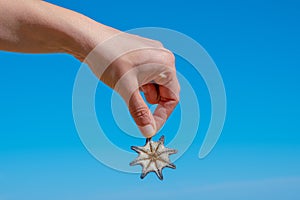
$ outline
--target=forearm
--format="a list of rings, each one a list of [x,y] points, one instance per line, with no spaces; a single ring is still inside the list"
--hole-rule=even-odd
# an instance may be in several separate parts
[[[30,53],[47,53],[62,52],[69,53],[77,57],[78,59],[83,60],[87,55],[95,46],[118,32],[117,30],[111,28],[98,23],[80,14],[51,4],[43,1],[35,0],[0,0],[0,50]]]

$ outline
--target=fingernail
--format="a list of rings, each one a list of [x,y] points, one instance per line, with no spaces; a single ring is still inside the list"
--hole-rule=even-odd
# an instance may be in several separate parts
[[[145,137],[148,138],[153,137],[151,136],[155,135],[155,130],[151,124],[141,127],[140,128],[139,126],[140,130]]]

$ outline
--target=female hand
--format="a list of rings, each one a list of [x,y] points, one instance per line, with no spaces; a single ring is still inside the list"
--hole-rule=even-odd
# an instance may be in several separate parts
[[[152,137],[164,124],[176,106],[179,100],[179,85],[176,77],[175,62],[174,56],[169,50],[165,49],[160,42],[125,33],[118,33],[107,40],[99,44],[89,53],[84,62],[88,64],[94,73],[99,79],[119,93],[123,98],[127,104],[130,112],[140,130],[145,137]],[[153,114],[153,116],[140,94],[139,90],[143,91],[147,101],[151,104],[159,104]]]

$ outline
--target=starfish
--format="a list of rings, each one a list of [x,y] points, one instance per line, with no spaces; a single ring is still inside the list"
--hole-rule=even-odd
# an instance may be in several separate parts
[[[163,180],[162,170],[166,167],[174,169],[176,169],[176,166],[172,163],[170,162],[169,155],[177,153],[177,150],[173,149],[166,148],[164,145],[164,136],[161,136],[161,137],[158,142],[151,141],[151,138],[147,138],[145,146],[141,147],[137,146],[132,146],[131,149],[135,151],[139,154],[137,158],[129,164],[131,165],[129,166],[140,165],[142,166],[142,173],[140,177],[142,179],[150,172],[155,172],[159,179]]]

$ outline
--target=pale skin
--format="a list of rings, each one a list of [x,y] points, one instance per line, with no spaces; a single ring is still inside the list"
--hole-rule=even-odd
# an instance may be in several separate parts
[[[174,56],[171,52],[164,48],[160,42],[125,33],[113,28],[99,23],[85,16],[70,10],[39,0],[0,0],[0,50],[15,52],[30,53],[66,53],[72,55],[82,62],[86,62],[97,77],[106,84],[117,91],[123,97],[127,104],[130,112],[141,132],[145,137],[149,138],[156,134],[166,121],[178,103],[180,88],[176,77],[175,62]],[[152,115],[140,94],[140,91],[144,92],[147,101],[152,104],[158,104],[157,108]],[[93,59],[89,56],[93,49],[95,53]],[[108,66],[98,64],[107,62]],[[95,48],[101,44],[101,48]]]

